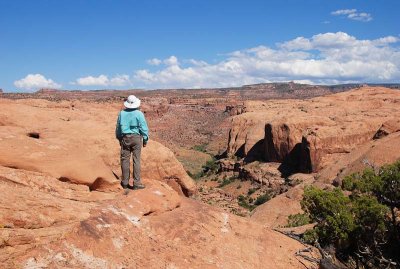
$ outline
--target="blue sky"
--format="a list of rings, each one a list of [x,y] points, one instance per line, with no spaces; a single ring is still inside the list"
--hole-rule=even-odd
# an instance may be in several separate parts
[[[43,87],[70,89],[140,88],[211,87],[237,86],[254,83],[292,80],[300,82],[328,84],[354,82],[400,82],[400,20],[398,15],[400,0],[367,1],[317,0],[244,1],[206,0],[176,0],[172,1],[134,0],[38,0],[32,1],[10,0],[0,0],[0,88],[6,91],[33,91]]]

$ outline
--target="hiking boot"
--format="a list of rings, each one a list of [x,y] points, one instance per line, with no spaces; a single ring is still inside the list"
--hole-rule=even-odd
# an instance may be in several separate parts
[[[136,190],[144,189],[145,187],[146,186],[140,183],[138,184],[134,184],[133,189]]]

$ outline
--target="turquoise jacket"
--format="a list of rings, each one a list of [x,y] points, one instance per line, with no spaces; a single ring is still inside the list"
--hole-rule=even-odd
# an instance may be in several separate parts
[[[147,124],[144,115],[140,110],[136,109],[126,109],[121,111],[120,110],[118,117],[116,127],[116,138],[120,140],[124,134],[137,134],[142,135],[145,143],[147,143],[149,136],[149,132]]]

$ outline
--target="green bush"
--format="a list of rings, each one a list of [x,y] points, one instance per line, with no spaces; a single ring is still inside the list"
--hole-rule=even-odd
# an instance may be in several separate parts
[[[256,207],[256,206],[248,202],[248,201],[245,196],[241,195],[239,195],[238,198],[238,202],[239,206],[240,206],[249,210],[250,211],[254,210]]]
[[[351,175],[345,178],[342,183],[342,188],[351,192],[350,196],[346,196],[341,189],[327,190],[321,190],[314,187],[306,187],[301,205],[303,209],[316,224],[313,230],[307,231],[303,238],[309,242],[317,240],[324,246],[333,245],[343,257],[351,257],[365,268],[391,268],[390,260],[400,263],[400,226],[396,217],[400,204],[400,162],[381,167],[378,171],[371,169],[367,169],[361,173]]]
[[[192,149],[198,151],[206,153],[204,152],[208,151],[206,150],[207,144],[199,144],[201,145],[196,145],[192,147]]]
[[[310,223],[310,219],[308,215],[309,214],[303,213],[297,213],[299,214],[289,215],[288,218],[288,223],[286,227],[296,227],[305,225]]]
[[[203,170],[203,174],[204,173],[214,172],[213,173],[217,172],[217,171],[219,167],[217,163],[216,164],[216,160],[217,159],[213,158],[212,159],[207,161],[205,165],[202,166]]]
[[[350,199],[344,195],[340,189],[336,189],[332,191],[326,191],[313,187],[307,187],[304,192],[303,199],[301,203],[303,209],[309,214],[311,221],[318,223],[316,227],[316,232],[322,244],[326,245],[328,244],[337,243],[340,241],[348,239],[349,235],[355,228],[354,219],[350,210]]]
[[[223,179],[223,181],[218,183],[221,183],[217,186],[220,188],[221,188],[225,186],[234,182],[237,178],[236,176],[231,176],[231,177]]]
[[[250,195],[257,191],[259,188],[250,188],[248,191],[248,195]]]
[[[306,243],[311,244],[312,244],[318,240],[318,236],[316,230],[314,229],[310,229],[306,231],[303,235],[303,239]]]
[[[269,200],[271,199],[270,195],[266,193],[266,194],[261,195],[258,197],[257,198],[254,203],[254,205],[258,206],[259,205],[263,204]]]

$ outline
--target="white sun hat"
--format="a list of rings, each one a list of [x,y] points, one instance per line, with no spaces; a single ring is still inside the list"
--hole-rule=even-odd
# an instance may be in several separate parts
[[[141,102],[140,99],[139,99],[135,96],[134,95],[130,95],[124,103],[124,105],[126,108],[133,109],[140,107]]]

